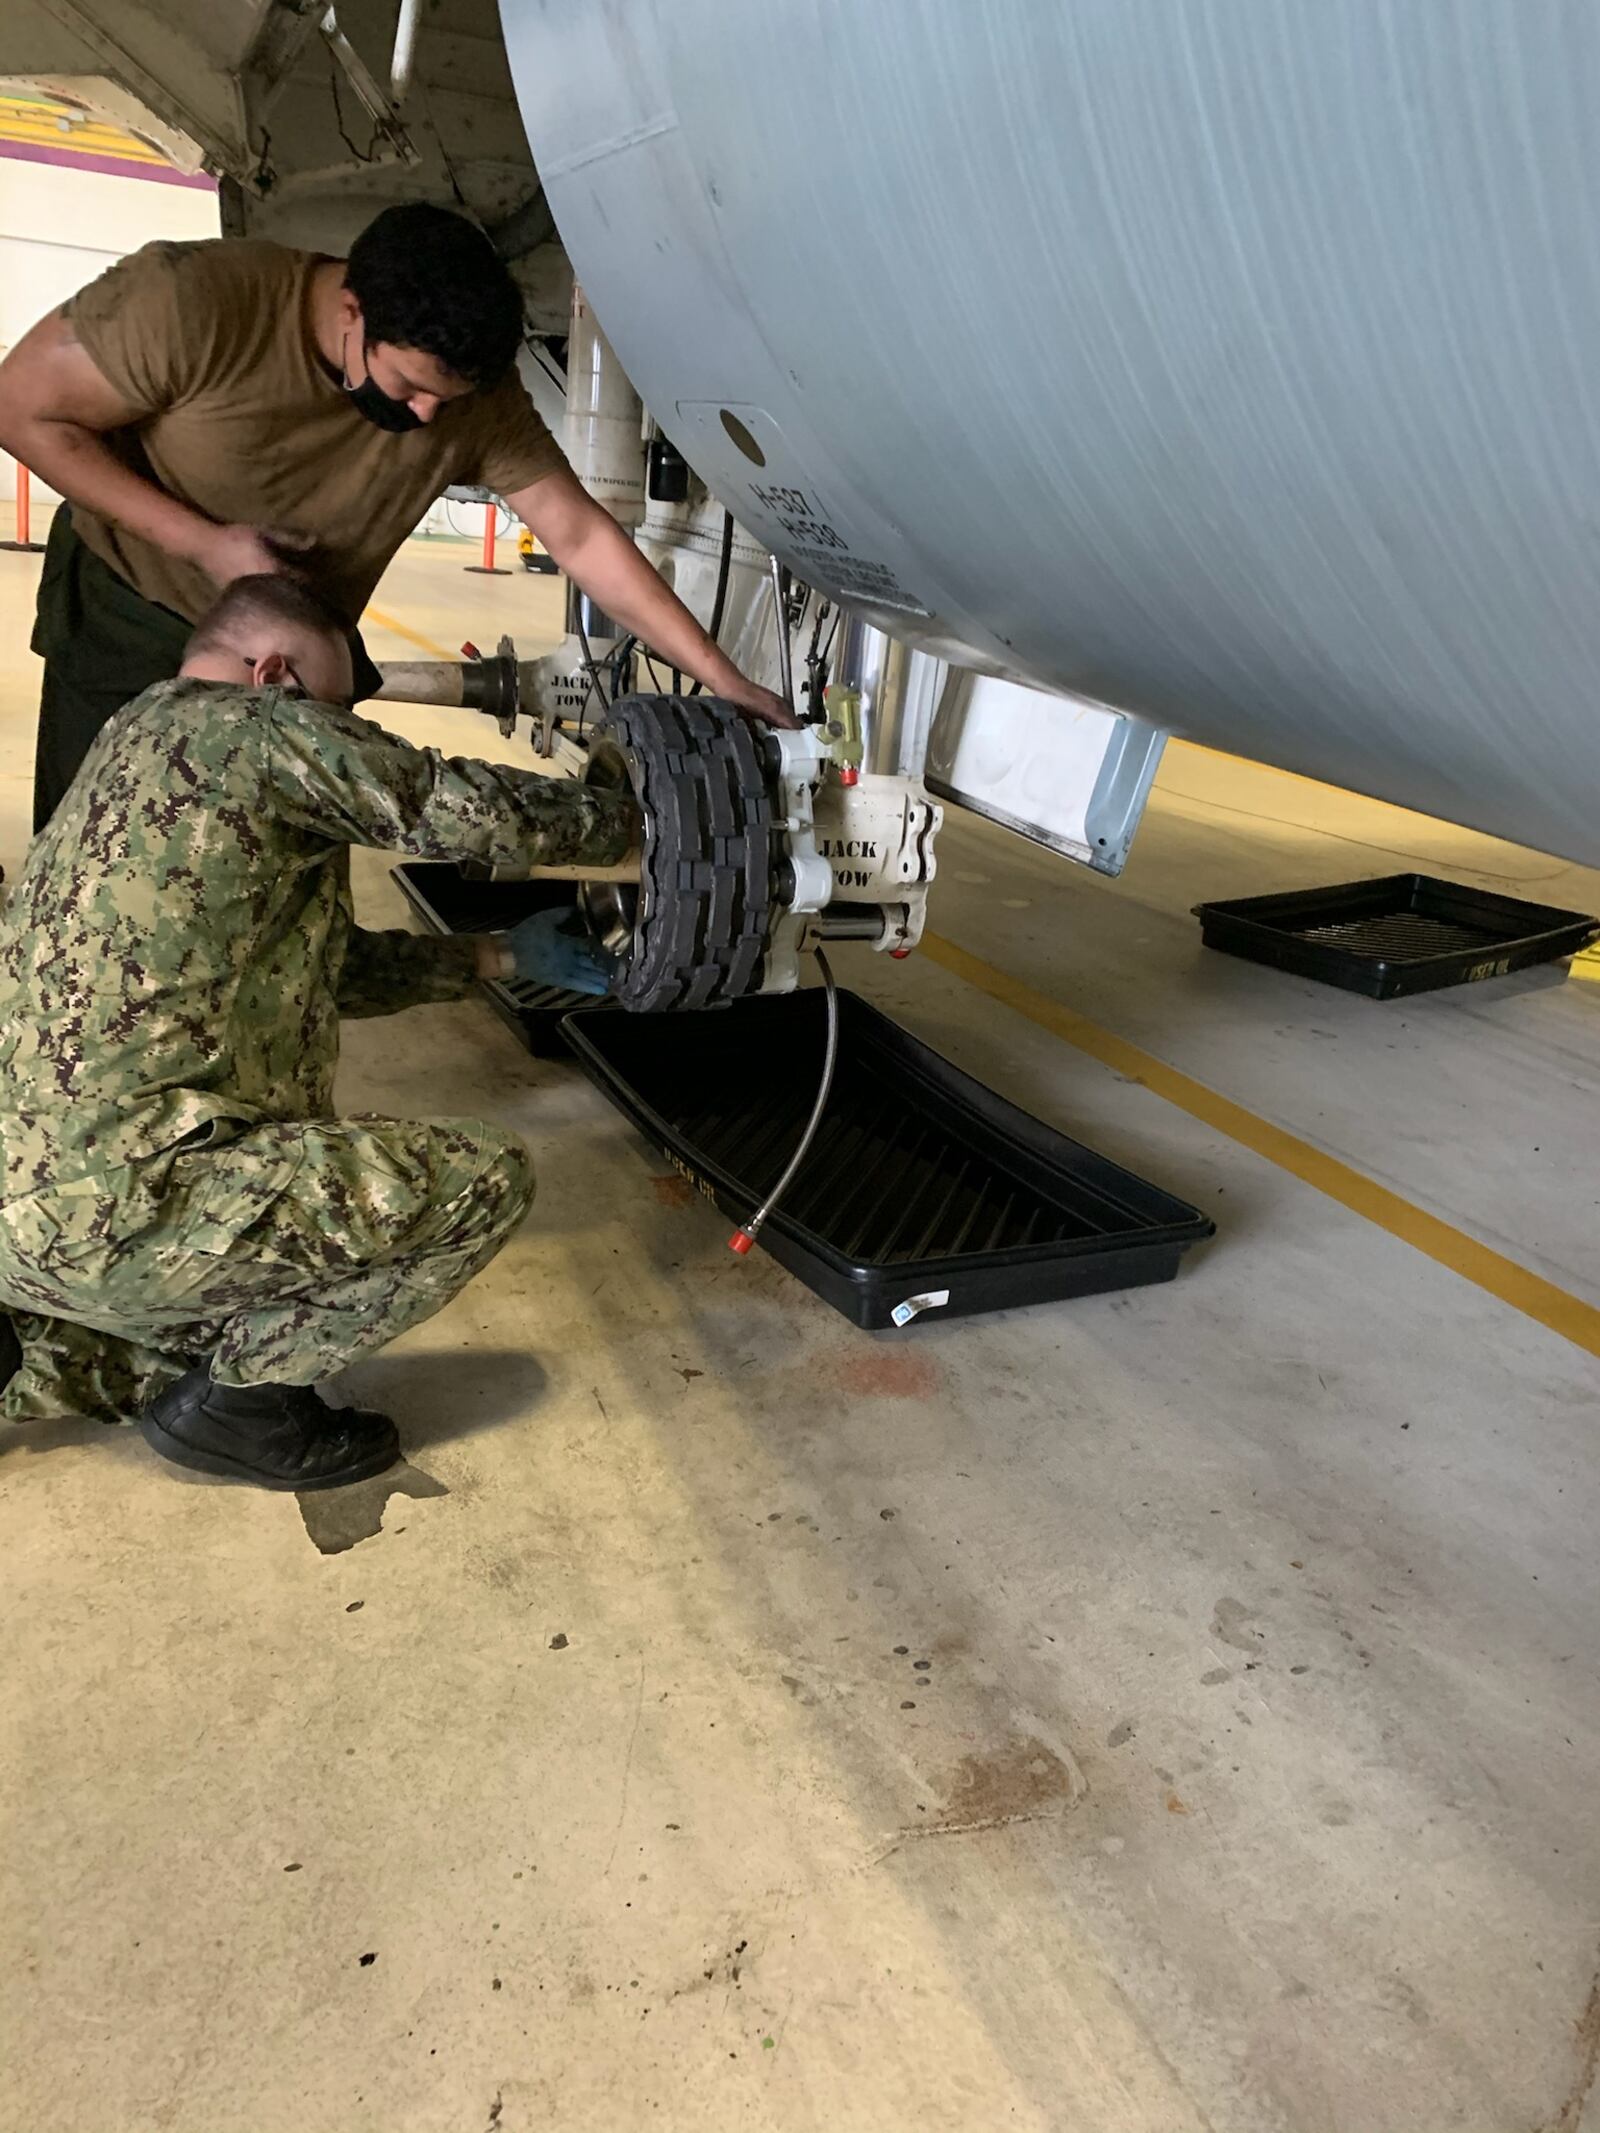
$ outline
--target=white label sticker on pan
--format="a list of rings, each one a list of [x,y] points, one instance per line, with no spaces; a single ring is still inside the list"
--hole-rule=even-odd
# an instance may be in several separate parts
[[[923,1293],[906,1300],[895,1307],[891,1315],[894,1324],[898,1327],[904,1327],[924,1311],[948,1305],[950,1293],[947,1289]]]

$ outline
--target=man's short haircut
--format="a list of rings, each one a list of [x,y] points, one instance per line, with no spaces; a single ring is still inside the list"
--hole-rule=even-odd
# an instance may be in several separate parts
[[[426,202],[409,202],[384,209],[354,240],[346,266],[345,281],[361,308],[367,342],[420,350],[475,387],[492,386],[512,368],[523,335],[522,295],[484,231],[461,216]]]
[[[299,577],[277,574],[260,574],[235,579],[197,623],[185,650],[185,658],[220,648],[240,649],[239,639],[260,626],[285,626],[350,642],[350,630],[344,619],[320,593]]]

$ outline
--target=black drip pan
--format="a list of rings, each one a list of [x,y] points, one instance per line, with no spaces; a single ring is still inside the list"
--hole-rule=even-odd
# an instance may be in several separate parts
[[[1600,935],[1600,920],[1572,911],[1517,899],[1422,874],[1402,874],[1327,888],[1197,905],[1206,946],[1379,999],[1388,999],[1496,977],[1576,953]]]
[[[1171,1279],[1187,1247],[1214,1234],[1210,1219],[1000,1099],[852,993],[843,992],[835,1085],[816,1142],[760,1240],[781,1264],[860,1327],[877,1330],[922,1316],[949,1317],[1048,1302]],[[809,992],[750,1000],[719,1014],[586,1016],[568,1019],[564,1032],[586,1070],[613,1102],[735,1225],[750,1217],[787,1162],[815,1099],[825,1039],[825,996]]]
[[[470,878],[451,862],[408,862],[393,869],[393,877],[421,921],[435,934],[464,935],[506,930],[538,910],[576,904],[576,885],[562,881],[495,882]],[[481,990],[522,1043],[536,1056],[565,1059],[571,1055],[560,1031],[566,1014],[606,1006],[605,1000],[579,993],[514,980],[481,982]]]

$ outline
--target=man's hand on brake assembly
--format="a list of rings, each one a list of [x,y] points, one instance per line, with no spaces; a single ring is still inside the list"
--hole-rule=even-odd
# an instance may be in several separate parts
[[[726,700],[732,703],[749,719],[778,728],[795,729],[802,723],[778,693],[746,680],[738,692],[726,691]]]
[[[480,937],[477,958],[479,977],[503,980],[515,978],[537,985],[597,997],[608,991],[610,973],[605,959],[595,950],[581,917],[571,908],[558,906],[531,915],[503,933]]]

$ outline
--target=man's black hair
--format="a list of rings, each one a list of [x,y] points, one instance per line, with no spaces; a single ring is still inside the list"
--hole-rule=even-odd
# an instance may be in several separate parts
[[[507,268],[484,233],[467,219],[430,203],[409,202],[385,208],[356,238],[347,261],[345,281],[361,308],[367,342],[424,351],[474,387],[492,386],[511,369],[523,334],[522,298]]]
[[[237,649],[234,639],[259,624],[278,624],[350,640],[349,625],[330,603],[306,581],[293,575],[261,574],[235,579],[197,623],[185,649],[185,658],[220,647]]]

